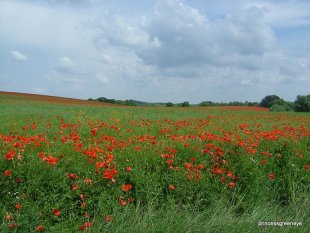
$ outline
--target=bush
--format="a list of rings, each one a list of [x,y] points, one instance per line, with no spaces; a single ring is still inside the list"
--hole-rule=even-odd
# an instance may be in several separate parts
[[[270,111],[275,112],[283,112],[287,111],[286,108],[286,106],[284,105],[275,104],[270,107]]]
[[[166,107],[174,107],[174,104],[172,102],[168,102],[167,104],[166,102]]]
[[[188,101],[186,101],[182,103],[181,106],[182,107],[189,107],[190,105]]]

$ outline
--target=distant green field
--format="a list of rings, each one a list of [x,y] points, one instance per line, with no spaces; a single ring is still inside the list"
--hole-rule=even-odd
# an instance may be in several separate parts
[[[253,111],[221,110],[206,108],[150,108],[130,107],[126,108],[52,104],[42,102],[28,101],[20,97],[0,96],[0,232],[94,232],[306,232],[310,232],[310,114],[280,113]],[[266,221],[274,223],[291,222],[302,223],[302,226],[272,226]]]

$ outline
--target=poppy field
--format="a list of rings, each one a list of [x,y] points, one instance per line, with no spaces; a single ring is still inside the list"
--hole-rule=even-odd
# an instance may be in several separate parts
[[[250,111],[245,108],[241,110],[202,108],[126,107],[74,105],[11,100],[1,97],[0,105],[0,232],[266,232],[310,232],[310,114],[294,113],[274,113],[266,111]],[[302,226],[296,227],[258,226],[258,222],[273,221],[302,222]]]

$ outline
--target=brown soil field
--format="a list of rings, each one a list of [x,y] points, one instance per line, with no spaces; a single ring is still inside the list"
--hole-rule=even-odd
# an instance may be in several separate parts
[[[54,104],[80,105],[92,106],[105,107],[128,107],[128,106],[106,103],[95,101],[91,101],[79,99],[62,97],[52,96],[37,94],[22,93],[14,92],[10,92],[0,91],[0,96],[7,97],[12,97],[12,103],[14,100],[19,101],[42,102]],[[228,110],[251,111],[269,111],[269,109],[267,108],[252,106],[218,106],[202,107],[196,106],[198,107],[189,107],[191,108],[183,107],[174,107],[183,110],[195,109],[200,110]],[[163,108],[161,107],[153,107],[144,106],[136,108]],[[134,107],[136,106],[131,106]]]
[[[120,105],[118,105],[100,102],[95,101],[91,101],[79,99],[62,97],[52,96],[37,94],[22,93],[12,92],[8,92],[0,91],[0,97],[3,96],[12,97],[17,100],[20,101],[24,101],[43,102],[55,104],[59,104],[64,105],[62,104],[75,105],[81,105],[94,106],[105,107],[103,106],[112,107],[123,107]]]

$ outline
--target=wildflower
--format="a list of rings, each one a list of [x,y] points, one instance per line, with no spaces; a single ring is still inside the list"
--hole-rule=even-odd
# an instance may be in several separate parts
[[[44,161],[45,160],[47,163],[52,165],[56,165],[58,161],[58,158],[54,157],[54,158],[50,156],[46,157],[45,157]]]
[[[307,165],[304,165],[304,168],[307,172],[309,170],[310,166],[309,164],[305,164]]]
[[[234,182],[230,182],[228,185],[229,188],[233,188],[235,185],[235,183]]]
[[[72,180],[78,179],[78,176],[77,175],[73,173],[69,173],[68,175],[67,173],[67,177],[70,179],[74,179]]]
[[[222,170],[218,169],[216,169],[215,171],[215,175],[216,174],[218,175],[222,173]]]
[[[123,184],[121,187],[123,191],[127,192],[131,190],[132,189],[132,185],[130,184]]]
[[[270,173],[268,176],[269,180],[274,180],[276,177],[277,176],[273,173]]]
[[[122,206],[126,206],[127,204],[127,203],[124,199],[120,198],[119,197],[119,201]]]
[[[14,150],[12,150],[8,152],[5,157],[5,160],[12,160],[14,157],[16,153]]]
[[[77,190],[78,189],[78,185],[77,184],[73,184],[72,186],[72,190]]]
[[[228,177],[232,177],[233,173],[232,171],[228,171],[227,174]]]
[[[59,217],[60,215],[60,210],[56,209],[55,210],[54,208],[53,213],[56,217]]]
[[[129,166],[127,167],[126,168],[125,170],[128,172],[131,172],[132,168]]]
[[[22,205],[19,203],[18,202],[15,206],[17,210],[18,208],[18,210],[22,208]]]
[[[111,179],[113,182],[114,176],[114,175],[118,174],[118,171],[114,169],[110,169],[112,170],[105,170],[104,173],[104,178],[107,179]]]
[[[89,185],[92,186],[92,179],[87,179],[89,178],[85,179],[84,178],[84,183]]]
[[[188,163],[184,163],[185,168],[188,170],[192,168],[194,166],[192,164]]]
[[[81,204],[81,208],[84,209],[85,209],[87,205],[86,202],[83,201]]]
[[[95,128],[91,130],[91,134],[94,136],[98,135],[97,134],[97,130],[99,129]]]
[[[92,225],[92,223],[88,222],[84,222],[83,225],[79,226],[79,229],[82,231],[86,229],[91,227]]]
[[[110,215],[107,215],[104,217],[104,221],[107,222],[111,221],[112,219]]]
[[[172,165],[174,161],[171,159],[166,161],[167,165]]]
[[[6,214],[5,219],[8,221],[12,221],[13,219],[12,215],[8,214]]]
[[[173,184],[169,184],[169,189],[171,190],[175,190],[175,186]]]
[[[9,175],[10,177],[12,173],[11,170],[5,170],[4,175],[8,177]]]
[[[44,232],[45,231],[45,227],[43,225],[39,225],[34,229],[38,232]]]
[[[14,223],[11,223],[8,225],[10,229],[15,229],[17,227],[17,223],[16,222],[12,222]]]
[[[16,183],[22,183],[23,181],[23,179],[21,178],[16,178],[15,182],[16,180]]]

